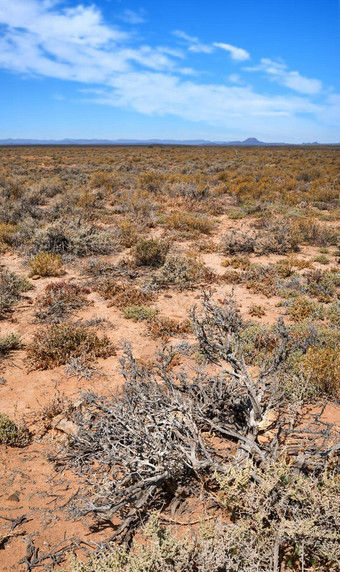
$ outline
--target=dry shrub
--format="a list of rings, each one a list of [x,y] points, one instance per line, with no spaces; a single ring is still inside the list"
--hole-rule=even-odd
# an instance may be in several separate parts
[[[165,261],[167,253],[169,249],[169,243],[155,239],[140,239],[136,244],[133,252],[134,262],[137,266],[145,266],[157,268],[163,265]]]
[[[224,236],[221,241],[221,247],[224,254],[233,255],[244,253],[253,253],[257,255],[271,254],[284,254],[290,252],[294,252],[298,250],[298,244],[296,238],[289,225],[281,221],[269,226],[265,230],[246,232],[232,231]]]
[[[31,268],[30,276],[39,275],[43,277],[54,276],[60,276],[63,272],[63,267],[62,258],[60,254],[55,254],[48,252],[43,251],[33,257],[29,260],[29,264]]]
[[[158,313],[158,308],[151,308],[144,305],[130,305],[123,308],[123,313],[125,318],[133,320],[134,322],[147,321],[152,321]]]
[[[37,306],[35,314],[41,321],[57,321],[61,320],[74,309],[78,309],[87,304],[86,294],[90,293],[89,289],[85,287],[81,287],[75,284],[62,281],[61,282],[51,283],[46,286],[44,295],[38,298],[37,302]]]
[[[163,342],[168,341],[170,337],[177,336],[181,336],[191,332],[191,324],[190,320],[178,321],[170,318],[164,317],[156,317],[148,323],[148,331],[150,336],[154,339],[160,338]]]
[[[142,219],[143,223],[152,226],[153,224],[153,217],[155,213],[157,206],[154,202],[150,200],[148,192],[141,189],[139,189],[132,193],[130,192],[123,197],[121,197],[121,202],[122,212],[131,212],[133,217],[137,217],[138,219]]]
[[[89,192],[86,188],[81,194],[78,199],[76,205],[84,209],[90,209],[95,207],[100,199],[100,195],[93,192]]]
[[[1,223],[0,226],[0,253],[5,250],[9,247],[13,245],[15,241],[15,236],[18,232],[20,228],[16,225],[7,223]]]
[[[324,319],[325,315],[325,310],[321,305],[309,300],[304,297],[299,297],[293,301],[287,308],[287,312],[292,320],[296,322],[302,321],[310,318],[317,319]]]
[[[118,235],[124,247],[129,248],[133,246],[137,242],[138,238],[138,233],[136,229],[136,223],[129,219],[125,218],[118,222]]]
[[[310,377],[310,381],[321,390],[338,399],[340,398],[340,354],[338,348],[328,347],[310,347],[301,359],[301,364],[305,371]]]
[[[253,317],[263,317],[265,314],[266,313],[264,308],[260,305],[256,305],[255,303],[252,303],[249,309],[249,314]]]
[[[0,413],[0,444],[2,444],[14,447],[22,447],[27,446],[30,440],[30,436],[29,432],[25,426],[21,426],[14,423],[6,414]]]
[[[209,234],[213,227],[213,222],[208,218],[204,216],[200,216],[191,214],[186,212],[174,212],[169,215],[166,219],[166,224],[169,229],[173,229],[186,232],[198,234],[198,233]]]
[[[54,397],[47,402],[38,413],[38,419],[40,423],[41,432],[45,432],[51,429],[53,419],[62,413],[65,418],[69,418],[73,411],[73,406],[71,400],[63,394],[57,393]]]
[[[222,266],[226,267],[230,266],[235,269],[238,269],[243,271],[247,270],[251,268],[252,264],[248,256],[238,256],[231,259],[227,259],[222,262]]]
[[[30,364],[33,369],[49,369],[57,366],[66,364],[70,358],[85,356],[89,360],[100,357],[108,357],[115,354],[115,350],[113,345],[107,336],[100,337],[94,332],[88,330],[84,327],[75,325],[70,323],[64,324],[54,324],[44,329],[37,332],[27,350],[27,354]]]
[[[96,189],[103,188],[107,191],[113,191],[117,190],[120,186],[120,179],[118,174],[110,172],[104,171],[96,171],[91,177],[90,182],[90,186]]]
[[[138,183],[140,188],[147,191],[151,193],[156,193],[161,191],[163,185],[165,180],[165,176],[160,173],[154,172],[145,172],[140,175],[138,179]]]
[[[106,299],[110,300],[110,306],[115,306],[119,308],[123,308],[127,306],[136,306],[148,304],[154,299],[154,295],[152,293],[133,286],[127,283],[118,281],[115,279],[109,277],[104,279],[96,286],[96,290]]]
[[[20,298],[21,294],[29,290],[33,287],[31,283],[25,278],[23,278],[7,270],[0,270],[0,317],[10,310],[13,306]]]
[[[294,231],[298,236],[300,241],[317,246],[327,246],[336,245],[340,235],[334,230],[326,226],[321,225],[318,221],[310,217],[303,217],[294,222]]]
[[[20,349],[21,345],[20,337],[16,334],[12,333],[4,336],[0,336],[0,357],[3,357],[9,354],[13,351],[19,349]]]
[[[200,260],[193,256],[188,255],[184,257],[175,253],[174,255],[168,255],[164,264],[160,270],[159,275],[157,279],[160,285],[165,286],[173,286],[181,288],[190,287],[194,284],[202,281],[209,282],[213,282],[216,278],[213,272],[208,270]]]
[[[37,232],[33,238],[31,252],[34,254],[42,252],[50,252],[54,254],[67,254],[81,257],[99,254],[108,254],[119,250],[119,241],[116,235],[109,230],[102,228],[98,226],[79,222],[77,225],[72,219],[62,222],[51,223]]]

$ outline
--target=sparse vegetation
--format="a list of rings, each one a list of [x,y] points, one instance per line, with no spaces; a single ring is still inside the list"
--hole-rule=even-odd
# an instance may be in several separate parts
[[[90,291],[88,288],[79,286],[75,284],[62,281],[48,284],[45,288],[45,294],[37,299],[36,317],[41,321],[48,322],[55,322],[62,321],[71,312],[82,307],[88,303],[86,296]]]
[[[81,326],[66,323],[52,325],[37,332],[27,350],[27,355],[32,368],[37,369],[49,369],[57,366],[66,364],[69,358],[85,356],[89,360],[100,357],[107,357],[115,354],[114,346],[106,336],[99,338],[96,333]]]
[[[68,567],[75,572],[303,572],[335,572],[340,566],[338,542],[338,433],[340,315],[339,150],[335,147],[168,147],[151,145],[131,147],[8,147],[0,150],[0,382],[2,401],[0,418],[1,492],[10,521],[2,520],[0,526],[13,532],[6,538],[6,554],[12,567],[60,567],[67,548],[76,553]],[[30,515],[28,547],[34,554],[30,562],[25,561],[25,545],[21,543],[20,516]],[[40,531],[42,522],[48,527],[51,554],[47,558]],[[76,517],[78,540],[66,540],[73,525],[63,521]],[[28,445],[33,440],[33,447],[24,452],[10,448]],[[21,494],[31,507],[21,511]],[[34,295],[24,293],[34,287]]]
[[[158,268],[164,264],[169,247],[168,243],[159,241],[155,239],[141,239],[137,241],[134,250],[134,263],[138,266],[144,266]]]
[[[0,413],[0,444],[7,445],[13,447],[22,447],[26,446],[29,442],[30,436],[28,430],[23,426],[19,426],[14,423],[6,414]]]
[[[12,333],[5,336],[0,336],[0,358],[9,354],[13,351],[19,349],[21,346],[20,337],[16,334]]]
[[[28,291],[33,287],[30,282],[26,279],[16,275],[15,273],[10,272],[7,270],[0,270],[0,319],[9,311],[20,298],[22,293]]]
[[[60,276],[63,272],[63,267],[62,258],[60,254],[55,254],[48,252],[43,251],[30,259],[29,264],[31,268],[30,276],[38,275],[43,277],[54,276]]]

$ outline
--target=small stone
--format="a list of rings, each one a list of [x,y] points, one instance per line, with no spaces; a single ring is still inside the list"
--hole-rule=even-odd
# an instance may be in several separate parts
[[[167,298],[172,298],[172,295],[168,294],[164,294],[164,297]]]
[[[20,498],[20,496],[19,491],[15,491],[15,492],[11,494],[8,498],[9,501],[18,502],[19,502]]]
[[[71,421],[65,418],[65,417],[62,413],[54,418],[51,424],[53,428],[62,432],[68,435],[77,433],[78,429],[77,425]]]
[[[34,275],[30,278],[33,280],[37,280],[41,278],[41,276],[37,274],[35,275]]]

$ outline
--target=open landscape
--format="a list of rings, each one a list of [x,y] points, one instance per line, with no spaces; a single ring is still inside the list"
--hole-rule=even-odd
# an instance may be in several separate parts
[[[335,571],[340,569],[339,527],[340,337],[339,146],[227,147],[146,145],[142,146],[0,146],[0,550],[0,566],[3,571],[52,570],[72,572],[225,572]]]

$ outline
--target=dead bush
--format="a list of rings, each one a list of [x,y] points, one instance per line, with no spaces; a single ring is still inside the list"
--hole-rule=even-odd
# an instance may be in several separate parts
[[[281,320],[276,327],[277,342],[268,361],[263,354],[256,377],[251,374],[244,360],[240,335],[244,326],[236,305],[232,298],[221,305],[214,304],[209,296],[205,295],[202,308],[192,310],[193,329],[201,351],[210,363],[209,369],[198,369],[190,375],[186,368],[179,371],[169,366],[176,355],[171,347],[163,350],[152,368],[143,367],[132,355],[128,345],[121,363],[125,384],[115,396],[102,397],[89,392],[85,397],[84,406],[77,417],[78,431],[55,459],[59,466],[71,467],[90,484],[87,499],[83,495],[75,507],[77,517],[92,514],[100,523],[119,516],[120,524],[111,538],[131,540],[136,528],[156,510],[174,510],[199,491],[201,500],[212,491],[215,502],[226,509],[230,521],[219,552],[218,564],[230,563],[230,570],[271,570],[274,561],[278,570],[293,558],[295,546],[304,542],[304,556],[306,563],[313,556],[322,567],[339,560],[339,552],[336,543],[336,508],[329,510],[336,493],[336,481],[332,469],[332,455],[336,450],[330,425],[321,421],[319,412],[303,428],[300,421],[291,416],[288,420],[281,405],[283,398],[277,374],[290,352],[288,331]],[[277,413],[265,440],[261,439],[267,416],[272,411]],[[205,563],[215,564],[216,552],[202,550]],[[290,445],[298,438],[299,447]],[[329,463],[329,470],[325,471],[325,463]]]

